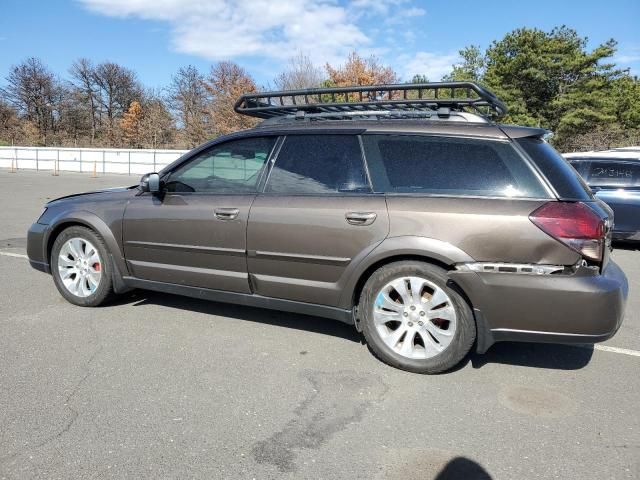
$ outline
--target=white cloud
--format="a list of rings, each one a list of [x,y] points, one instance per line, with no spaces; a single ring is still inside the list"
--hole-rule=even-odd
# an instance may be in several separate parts
[[[411,20],[425,15],[427,11],[422,8],[411,6],[411,0],[352,0],[348,5],[347,9],[351,17],[356,19],[378,17],[387,25],[394,25],[405,24]]]
[[[640,55],[621,55],[613,58],[613,60],[617,62],[618,63],[634,63],[640,61]]]
[[[343,5],[334,0],[288,0],[284,1],[266,0],[77,0],[90,10],[101,15],[124,18],[131,17],[166,22],[171,30],[171,40],[173,49],[179,52],[199,56],[213,61],[227,59],[256,56],[279,61],[289,58],[296,52],[307,52],[316,64],[341,63],[351,50],[363,52],[385,51],[372,46],[376,31],[381,24],[394,25],[407,23],[426,14],[425,10],[412,5],[412,0],[353,0]],[[397,37],[413,38],[411,30],[405,26]]]
[[[636,44],[628,44],[624,45],[621,45],[616,55],[611,59],[619,68],[630,68],[631,74],[638,75],[638,71],[640,70],[640,45]],[[602,63],[607,63],[606,61]]]
[[[396,25],[403,24],[411,20],[425,15],[426,11],[423,9],[415,7],[410,8],[405,8],[401,9],[387,17],[385,23],[392,25]]]
[[[371,43],[371,39],[350,15],[353,5],[344,8],[332,0],[289,0],[285,2],[263,0],[79,0],[83,5],[99,14],[117,17],[134,17],[168,22],[171,28],[173,49],[180,52],[199,56],[211,60],[256,56],[282,60],[291,56],[297,51],[307,51],[318,63],[343,59],[352,50],[365,47]]]
[[[419,51],[412,56],[404,55],[399,57],[400,64],[404,66],[402,72],[405,79],[410,80],[415,74],[425,75],[431,81],[439,81],[445,75],[451,72],[453,64],[459,63],[460,59],[459,55],[454,53],[447,53],[443,54],[424,51]]]

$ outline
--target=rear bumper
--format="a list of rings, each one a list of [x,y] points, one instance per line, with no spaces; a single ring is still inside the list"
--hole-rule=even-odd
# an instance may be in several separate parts
[[[478,351],[483,352],[493,343],[499,341],[523,341],[553,343],[594,343],[606,340],[614,335],[622,324],[628,291],[627,277],[614,262],[610,261],[602,274],[595,274],[589,269],[581,268],[573,275],[535,275],[502,273],[450,272],[450,278],[460,286],[468,296],[475,310],[478,333]]]

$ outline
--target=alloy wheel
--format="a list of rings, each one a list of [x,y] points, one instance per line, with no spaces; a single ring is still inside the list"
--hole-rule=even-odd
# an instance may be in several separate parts
[[[70,239],[64,243],[59,252],[57,263],[59,276],[66,289],[75,296],[80,297],[87,297],[95,293],[100,283],[102,272],[102,263],[97,248],[90,242],[83,238],[76,237]]]
[[[425,359],[437,356],[449,346],[455,333],[457,324],[457,315],[451,299],[442,288],[424,278],[411,276],[396,279],[386,284],[376,296],[373,308],[373,315],[376,331],[387,346],[397,354],[413,359]]]

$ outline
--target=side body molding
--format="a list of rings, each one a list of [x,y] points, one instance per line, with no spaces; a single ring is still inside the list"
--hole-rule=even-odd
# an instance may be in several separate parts
[[[353,307],[353,297],[359,281],[363,274],[370,268],[378,263],[398,257],[419,257],[430,258],[446,265],[452,265],[458,263],[475,261],[472,257],[460,249],[449,243],[433,238],[417,236],[398,236],[387,238],[383,241],[364,258],[351,273],[344,285],[340,299],[339,307],[349,309]]]

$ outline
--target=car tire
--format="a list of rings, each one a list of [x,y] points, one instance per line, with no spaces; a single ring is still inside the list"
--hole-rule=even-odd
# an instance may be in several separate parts
[[[363,334],[370,349],[380,360],[399,369],[422,374],[435,374],[449,370],[461,362],[471,349],[476,337],[476,328],[472,310],[463,296],[448,284],[448,278],[444,269],[428,263],[417,261],[401,261],[388,264],[375,271],[364,285],[358,307],[358,315]],[[400,294],[404,284],[406,298]]]
[[[56,286],[61,295],[72,304],[85,307],[96,307],[104,304],[114,296],[112,277],[112,267],[109,253],[102,238],[95,232],[87,227],[73,226],[62,231],[56,238],[52,247],[50,263],[52,275]],[[87,262],[83,267],[82,263],[86,256]],[[87,265],[91,260],[95,263]],[[93,283],[98,278],[97,285]],[[95,250],[96,256],[91,254]]]

